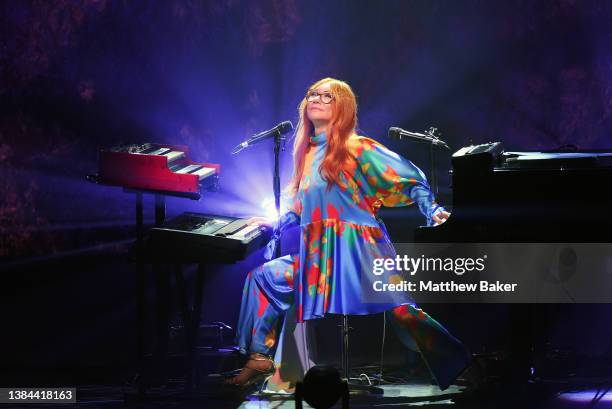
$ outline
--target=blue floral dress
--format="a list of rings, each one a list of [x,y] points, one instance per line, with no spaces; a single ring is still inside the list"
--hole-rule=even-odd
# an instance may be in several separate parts
[[[293,263],[299,270],[294,274],[295,290],[295,299],[299,321],[322,317],[325,313],[346,314],[370,314],[384,311],[396,306],[413,302],[406,293],[396,294],[388,293],[388,299],[377,299],[375,303],[363,302],[362,289],[369,273],[364,267],[373,265],[371,259],[395,255],[383,223],[376,217],[380,206],[404,206],[416,203],[430,225],[433,213],[443,210],[435,201],[423,173],[411,162],[394,153],[372,139],[356,136],[349,139],[348,146],[352,159],[352,167],[340,174],[339,183],[333,185],[330,189],[318,170],[325,156],[326,145],[326,134],[321,134],[311,138],[311,144],[306,156],[305,167],[298,192],[290,208],[300,220],[301,240],[300,251]]]
[[[319,171],[327,146],[325,133],[311,137],[305,160],[305,166],[298,192],[288,205],[289,212],[282,216],[275,234],[276,239],[290,226],[299,224],[301,237],[299,252],[272,260],[249,272],[245,284],[236,340],[242,350],[269,354],[277,343],[280,316],[295,305],[298,322],[322,317],[326,314],[373,314],[393,309],[392,319],[396,327],[406,329],[400,336],[406,345],[422,353],[441,387],[445,387],[466,365],[469,357],[463,345],[434,320],[416,307],[407,292],[384,292],[373,303],[363,299],[363,290],[373,258],[395,257],[395,252],[383,223],[376,217],[380,206],[405,206],[416,203],[430,225],[435,214],[444,210],[435,201],[424,174],[412,163],[370,138],[358,136],[351,137],[348,142],[352,165],[340,174],[339,182],[329,188]]]

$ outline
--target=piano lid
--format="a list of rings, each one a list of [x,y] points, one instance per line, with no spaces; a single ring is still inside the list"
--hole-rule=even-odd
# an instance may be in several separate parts
[[[569,153],[565,152],[505,152],[500,156],[501,167],[526,169],[543,168],[583,168],[590,167],[594,168],[605,167],[612,167],[612,152],[573,152]]]

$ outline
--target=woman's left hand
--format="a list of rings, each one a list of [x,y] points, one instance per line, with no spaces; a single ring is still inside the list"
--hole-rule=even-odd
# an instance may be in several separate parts
[[[434,223],[433,225],[435,226],[439,225],[443,223],[450,217],[450,213],[446,211],[440,211],[431,217]]]

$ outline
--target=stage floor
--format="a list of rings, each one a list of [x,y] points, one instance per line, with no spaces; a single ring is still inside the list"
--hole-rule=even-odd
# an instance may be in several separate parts
[[[385,408],[408,407],[435,408],[532,408],[612,408],[612,396],[606,395],[593,405],[593,399],[606,389],[602,383],[603,390],[589,389],[561,393],[557,392],[537,395],[524,390],[512,389],[498,391],[493,395],[455,403],[454,398],[463,396],[463,388],[454,385],[445,391],[441,391],[435,386],[423,383],[412,383],[399,385],[383,385],[384,395],[380,397],[350,396],[350,408]],[[179,388],[164,387],[151,389],[145,400],[134,399],[132,388],[115,385],[84,385],[77,388],[77,404],[18,405],[22,407],[29,407],[63,409],[87,408],[114,409],[142,408],[207,409],[273,409],[295,408],[293,396],[286,396],[255,393],[247,396],[220,390],[220,388],[201,388],[187,395]],[[303,408],[311,408],[305,402]],[[336,404],[333,408],[341,408],[340,404]]]

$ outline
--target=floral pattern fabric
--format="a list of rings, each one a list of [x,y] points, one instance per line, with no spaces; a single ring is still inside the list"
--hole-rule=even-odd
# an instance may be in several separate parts
[[[299,321],[322,317],[326,314],[371,314],[385,311],[405,346],[420,353],[440,387],[444,390],[468,364],[470,356],[466,348],[441,325],[423,311],[417,308],[405,292],[388,292],[382,302],[368,303],[362,299],[362,275],[370,273],[363,268],[375,257],[395,257],[395,252],[383,223],[375,217],[380,206],[403,206],[416,203],[430,225],[434,213],[444,210],[435,202],[423,173],[409,161],[392,152],[374,140],[363,137],[354,137],[349,140],[349,149],[354,164],[340,175],[340,182],[329,189],[318,170],[325,154],[326,142],[325,133],[312,138],[306,157],[304,173],[296,196],[289,205],[290,212],[283,216],[275,233],[276,238],[291,225],[299,224],[301,237],[299,254],[287,255],[270,261],[249,272],[245,284],[237,331],[237,343],[243,352],[256,352],[271,355],[276,348],[285,312],[295,305]]]
[[[327,146],[325,133],[313,137],[306,155],[305,166],[298,192],[288,208],[299,217],[301,236],[300,252],[297,256],[295,284],[295,294],[299,321],[323,317],[326,313],[347,314],[367,314],[385,311],[395,306],[414,303],[407,293],[389,293],[375,303],[363,302],[361,288],[364,274],[371,274],[363,268],[370,266],[373,258],[394,257],[395,253],[383,223],[376,217],[380,206],[405,206],[416,203],[430,225],[434,214],[443,210],[435,201],[424,174],[411,162],[403,158],[372,139],[358,136],[351,137],[348,142],[352,165],[340,174],[339,183],[331,185],[331,190],[319,171]]]

